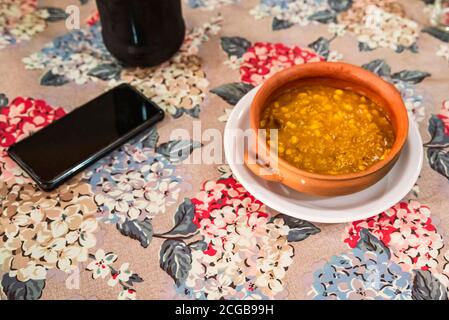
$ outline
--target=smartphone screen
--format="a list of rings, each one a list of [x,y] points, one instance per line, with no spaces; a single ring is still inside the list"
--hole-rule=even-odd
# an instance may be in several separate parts
[[[132,87],[126,84],[118,86],[84,105],[27,138],[10,147],[8,154],[45,190],[53,189],[62,182],[119,146],[135,135],[163,119],[164,114],[162,110]]]

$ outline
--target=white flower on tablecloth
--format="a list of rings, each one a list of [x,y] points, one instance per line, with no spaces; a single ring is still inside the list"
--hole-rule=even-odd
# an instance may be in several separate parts
[[[151,190],[145,193],[144,196],[149,202],[147,209],[149,213],[154,215],[160,213],[164,213],[166,208],[166,207],[174,205],[178,201],[180,192],[179,183],[175,181],[170,182],[162,181],[159,185],[156,190]]]
[[[236,290],[231,286],[233,280],[231,276],[225,273],[220,273],[214,277],[208,278],[204,285],[204,292],[210,300],[218,300],[222,298],[227,299],[232,299],[235,294]]]
[[[372,0],[362,0],[343,2],[332,2],[324,0],[261,0],[250,12],[257,20],[270,17],[291,25],[296,24],[303,26],[319,22],[328,24],[328,31],[337,36],[342,36],[349,32],[353,33],[359,42],[370,50],[380,47],[389,48],[393,50],[401,51],[407,48],[413,48],[418,38],[420,30],[418,23],[405,17],[404,6],[395,0],[386,0],[382,1]],[[341,8],[336,9],[335,5]]]
[[[232,56],[231,56],[226,60],[222,63],[231,69],[232,70],[237,70],[240,68],[241,64],[243,61],[243,59],[238,57],[234,55]]]
[[[67,233],[65,237],[68,244],[72,244],[77,242],[83,247],[87,248],[91,248],[95,246],[96,241],[95,237],[93,233],[97,229],[98,225],[98,221],[93,217],[91,217],[82,221],[78,229],[71,230]]]
[[[110,274],[110,270],[109,266],[117,260],[118,256],[111,252],[107,253],[102,249],[98,249],[95,254],[95,259],[89,263],[86,269],[92,272],[92,278],[95,279],[100,278],[98,277],[104,278]]]
[[[404,103],[409,113],[415,121],[419,122],[423,120],[425,116],[425,106],[423,102],[424,99],[422,95],[418,94],[417,90],[415,86],[404,81],[394,81],[393,83],[400,92]]]
[[[118,300],[136,300],[137,298],[137,294],[135,290],[133,289],[125,289],[121,291],[118,296]]]
[[[132,188],[130,184],[123,183],[116,185],[112,183],[108,183],[106,182],[103,186],[103,193],[95,194],[95,200],[98,206],[103,206],[111,212],[115,213],[121,217],[127,217],[131,219],[136,216],[136,212],[137,210],[140,216],[140,213],[139,207],[142,202],[142,196],[140,190],[135,190],[126,188],[128,187]],[[143,186],[143,180],[142,183]]]
[[[398,264],[405,271],[409,271],[414,269],[429,270],[435,270],[438,264],[437,259],[438,255],[444,244],[442,237],[437,231],[430,217],[430,212],[429,208],[414,200],[406,202],[401,202],[386,211],[375,217],[364,220],[354,222],[346,228],[344,240],[350,247],[354,248],[360,238],[360,230],[364,228],[368,229],[371,233],[388,246],[392,253],[392,260]]]
[[[38,8],[37,0],[16,0],[12,1],[2,1],[0,7],[0,50],[8,45],[19,43],[23,41],[30,40],[32,36],[45,30],[47,26],[46,20],[49,16],[48,10],[43,8]]]
[[[225,5],[230,5],[236,3],[237,3],[241,0],[185,0],[186,3],[192,8],[201,8],[202,10],[206,10],[210,11],[218,8]]]
[[[116,286],[121,280],[124,283],[128,282],[131,277],[133,273],[129,270],[130,264],[128,263],[123,263],[117,271],[112,274],[110,279],[108,281],[108,285],[112,287]]]
[[[149,182],[147,182],[147,186],[149,183],[152,187],[156,187],[156,184],[153,185],[152,183],[160,181],[170,181],[171,178],[174,173],[174,169],[175,168],[166,166],[163,162],[159,161],[155,161],[152,165],[145,166],[142,168],[142,172],[146,172],[148,169],[149,173]]]
[[[277,19],[300,25],[305,26],[311,23],[310,16],[320,11],[327,9],[328,5],[325,1],[315,0],[286,1],[278,1],[262,0],[261,3],[250,10],[250,14],[257,19],[262,19],[269,16],[276,17]]]
[[[270,219],[265,206],[253,197],[233,178],[227,178],[216,181],[208,181],[203,184],[203,188],[192,201],[195,205],[195,213],[194,222],[199,226],[199,231],[207,245],[206,251],[192,251],[192,267],[184,284],[179,290],[197,299],[248,299],[275,298],[284,288],[283,280],[286,271],[291,264],[294,253],[292,247],[287,240],[289,229],[284,223],[283,218]]]
[[[112,265],[119,258],[115,253],[111,252],[105,253],[104,249],[98,249],[94,255],[90,254],[89,257],[92,261],[88,265],[86,269],[92,272],[92,279],[104,279],[108,278],[107,282],[108,286],[113,287],[120,286],[121,290],[116,298],[119,300],[134,300],[138,297],[134,288],[135,283],[141,283],[143,280],[138,274],[131,271],[129,262],[124,263],[117,269]]]
[[[337,51],[331,50],[329,53],[328,58],[327,56],[327,61],[334,62],[341,61],[343,58],[343,54],[342,54]]]
[[[151,148],[144,147],[136,148],[130,144],[126,145],[93,167],[86,176],[95,191],[95,202],[101,210],[99,214],[103,221],[110,223],[122,223],[128,220],[141,220],[147,217],[152,217],[160,213],[164,213],[167,208],[175,204],[179,197],[182,179],[176,175],[176,167],[165,158],[157,153]]]
[[[218,116],[218,121],[223,122],[227,122],[231,114],[233,109],[229,108],[225,108],[224,113],[224,114],[219,117]]]
[[[83,220],[83,216],[78,212],[82,212],[80,206],[76,205],[71,205],[63,209],[61,208],[53,208],[45,210],[47,218],[51,220],[50,224],[50,228],[54,237],[59,237],[64,236],[71,230],[77,230],[80,226]]]
[[[202,25],[187,32],[183,43],[179,51],[168,61],[158,66],[150,68],[126,68],[109,53],[103,42],[100,21],[95,21],[87,28],[72,31],[55,39],[41,50],[22,59],[27,69],[44,69],[48,77],[42,78],[51,82],[55,77],[64,83],[71,81],[77,84],[83,84],[90,81],[95,82],[101,79],[106,81],[112,88],[121,83],[129,83],[138,89],[167,112],[173,115],[178,115],[179,111],[193,108],[201,104],[205,98],[209,83],[202,68],[202,61],[198,54],[199,48],[202,43],[209,40],[210,36],[219,33],[222,17],[218,15]],[[103,69],[107,70],[108,77],[98,76],[98,72],[104,76],[104,72],[97,71]]]
[[[379,47],[384,47],[396,50],[401,46],[406,48],[412,46],[417,40],[419,33],[419,25],[414,21],[386,11],[375,5],[368,5],[365,9],[365,14],[360,24],[348,25],[357,36],[357,39],[361,42],[366,44],[372,49]]]
[[[2,249],[1,267],[4,272],[8,272],[10,277],[16,277],[18,281],[39,280],[45,279],[48,270],[57,269],[68,273],[80,262],[88,261],[88,250],[96,245],[96,240],[94,234],[97,228],[97,223],[93,215],[96,211],[96,206],[90,193],[90,187],[76,179],[72,179],[62,186],[52,192],[43,192],[33,184],[14,184],[4,183],[0,185],[1,189],[0,194],[8,194],[1,201],[2,214],[0,228],[0,245]]]
[[[449,62],[449,45],[441,44],[437,52],[436,51],[436,55],[443,58],[447,61]]]
[[[328,24],[328,32],[338,36],[342,36],[345,35],[346,31],[346,25],[342,24],[335,23],[332,23]]]

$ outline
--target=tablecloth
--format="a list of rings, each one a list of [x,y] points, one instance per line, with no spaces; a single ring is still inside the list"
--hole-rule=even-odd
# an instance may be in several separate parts
[[[446,299],[449,282],[449,205],[449,92],[449,33],[430,25],[433,1],[359,0],[190,0],[182,1],[187,30],[185,40],[179,52],[167,62],[154,68],[126,69],[108,53],[102,42],[101,27],[93,0],[58,0],[0,0],[0,233],[1,299],[442,299]],[[271,210],[248,192],[236,179],[226,164],[186,164],[183,151],[173,158],[173,151],[188,150],[194,156],[208,145],[201,137],[190,139],[169,139],[174,127],[193,131],[193,123],[200,121],[202,132],[212,127],[223,130],[232,108],[243,95],[277,71],[294,64],[311,63],[320,60],[348,62],[371,70],[397,87],[422,136],[425,155],[421,174],[414,188],[400,203],[372,218],[345,224],[318,224],[292,218]],[[163,108],[168,117],[158,126],[126,145],[52,192],[42,192],[6,154],[8,146],[40,129],[121,82],[131,83]],[[80,29],[71,30],[65,9],[70,5],[80,9]]]

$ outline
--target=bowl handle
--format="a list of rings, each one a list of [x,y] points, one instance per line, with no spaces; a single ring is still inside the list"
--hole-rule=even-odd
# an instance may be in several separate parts
[[[276,182],[282,182],[283,178],[279,173],[273,173],[273,169],[268,166],[263,166],[259,164],[255,161],[250,161],[250,156],[247,151],[246,151],[244,155],[244,161],[247,167],[256,175],[266,180]]]

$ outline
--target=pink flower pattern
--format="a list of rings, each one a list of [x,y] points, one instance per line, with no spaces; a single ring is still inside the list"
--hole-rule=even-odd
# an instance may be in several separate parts
[[[228,232],[225,228],[230,224],[235,224],[240,217],[248,220],[248,224],[254,219],[261,219],[266,221],[269,215],[266,206],[256,199],[238,182],[233,177],[216,181],[211,180],[204,183],[202,189],[196,197],[191,200],[195,207],[194,223],[200,228],[200,232],[208,241],[208,254],[213,255],[218,251],[222,251],[226,244]],[[256,229],[254,224],[253,229]]]
[[[0,110],[0,179],[5,181],[23,174],[22,170],[7,156],[6,149],[17,142],[65,115],[65,111],[61,108],[55,108],[46,103],[44,100],[36,100],[31,98],[21,97],[17,97],[7,106]]]
[[[288,241],[287,236],[290,230],[282,218],[275,217],[270,219],[268,208],[255,198],[237,181],[232,177],[205,182],[200,192],[191,200],[195,207],[195,213],[193,223],[197,225],[199,232],[206,244],[206,249],[202,251],[197,250],[192,253],[192,268],[181,290],[190,294],[193,298],[200,299],[269,299],[276,298],[284,289],[284,278],[287,270],[293,261],[294,251]]]
[[[401,202],[377,216],[364,220],[354,222],[345,229],[343,240],[349,247],[354,248],[357,244],[360,238],[360,230],[363,228],[368,229],[371,233],[382,241],[392,252],[394,261],[400,265],[404,271],[409,271],[413,269],[432,270],[436,268],[438,263],[437,258],[443,245],[443,240],[441,236],[437,231],[430,217],[430,209],[416,201],[412,201],[406,202]]]
[[[441,112],[437,115],[441,120],[444,124],[444,128],[445,134],[449,136],[449,100],[445,100],[442,104]]]
[[[241,81],[254,85],[258,85],[278,71],[297,64],[301,64],[305,63],[322,61],[325,60],[311,50],[298,47],[298,46],[289,47],[281,43],[258,42],[249,48],[242,58],[243,60],[240,66]]]

